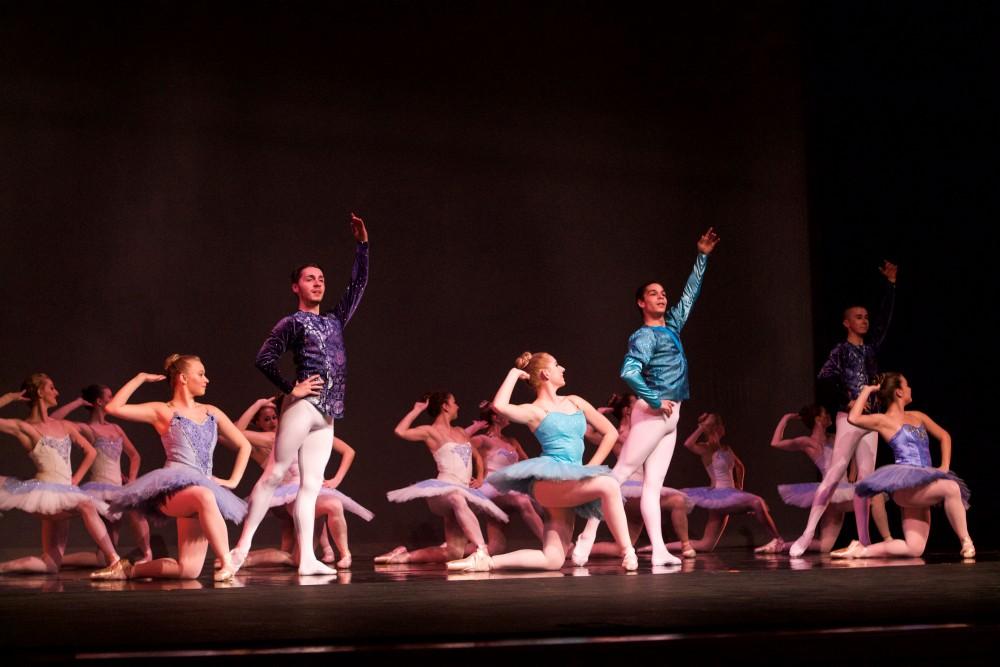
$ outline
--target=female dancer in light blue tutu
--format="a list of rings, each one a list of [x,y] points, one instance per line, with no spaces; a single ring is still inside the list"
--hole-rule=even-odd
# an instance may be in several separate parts
[[[834,557],[855,558],[920,557],[924,551],[930,528],[930,507],[943,503],[946,516],[961,544],[961,557],[975,558],[976,550],[967,528],[966,510],[968,506],[969,491],[964,482],[950,471],[952,447],[950,435],[924,413],[905,409],[912,399],[911,389],[903,375],[891,372],[876,377],[877,384],[864,386],[848,415],[850,423],[859,428],[877,431],[892,449],[895,463],[878,469],[857,484],[856,493],[864,498],[887,491],[902,511],[904,537],[866,546],[855,540],[847,548],[831,553]],[[941,448],[941,466],[932,468],[928,435],[938,440]],[[870,396],[876,391],[884,413],[863,414]]]
[[[58,393],[52,380],[45,373],[34,373],[23,383],[21,392],[13,392],[0,396],[0,408],[16,400],[31,401],[30,414],[27,419],[0,419],[0,432],[15,437],[37,468],[36,476],[28,481],[0,476],[0,510],[17,509],[38,516],[42,523],[42,554],[0,563],[0,573],[57,573],[63,563],[70,518],[78,514],[108,563],[121,567],[127,563],[120,560],[101,518],[101,512],[107,513],[108,505],[84,492],[78,485],[95,460],[96,452],[72,423],[50,417],[47,411],[56,405]],[[84,452],[84,460],[74,473],[71,468],[70,451],[74,444]]]
[[[509,425],[510,421],[507,417],[496,412],[490,402],[484,400],[480,405],[480,419],[474,425],[485,424],[486,432],[471,438],[470,442],[483,459],[487,476],[517,462],[528,458],[523,448],[517,439],[504,433],[504,429]],[[519,514],[524,522],[541,543],[543,537],[543,522],[536,509],[534,502],[529,495],[513,491],[502,493],[490,484],[484,484],[481,489],[485,495],[506,511]],[[489,553],[498,554],[506,551],[507,540],[504,528],[504,523],[487,516],[487,544]]]
[[[833,455],[833,437],[827,432],[833,422],[828,412],[823,406],[814,404],[803,407],[799,412],[784,415],[777,425],[770,446],[783,451],[800,452],[806,455],[817,467],[821,476],[825,476]],[[819,525],[821,537],[812,540],[808,546],[807,551],[827,553],[832,549],[842,527],[845,513],[853,511],[854,485],[848,481],[848,473],[845,469],[843,477],[839,480]],[[778,485],[778,492],[786,504],[807,509],[811,508],[820,482]],[[799,419],[809,431],[809,435],[786,438],[785,433],[789,422]]]
[[[335,437],[332,442],[333,450],[341,456],[341,462],[334,476],[324,481],[317,498],[315,511],[317,519],[325,520],[325,525],[320,523],[317,532],[323,552],[322,561],[328,563],[337,560],[327,535],[327,527],[340,553],[340,560],[335,563],[338,568],[349,568],[353,562],[349,546],[347,525],[344,513],[345,509],[369,522],[374,514],[336,489],[342,482],[355,459],[355,450],[342,440]],[[292,463],[281,486],[276,488],[269,504],[282,518],[281,549],[254,550],[249,553],[243,567],[250,567],[275,564],[297,566],[298,547],[290,510],[299,490],[298,464]],[[271,457],[279,422],[275,400],[264,398],[256,401],[236,420],[236,425],[246,437],[253,448],[250,456],[265,470]],[[249,430],[251,422],[258,430]]]
[[[618,438],[617,431],[607,418],[580,396],[560,396],[557,391],[565,385],[564,370],[551,354],[526,352],[518,358],[493,399],[494,409],[514,422],[525,424],[532,430],[542,446],[542,455],[513,464],[490,475],[486,480],[500,491],[515,491],[531,494],[547,512],[542,550],[521,550],[492,557],[481,550],[464,559],[448,563],[449,570],[484,571],[503,568],[557,570],[563,566],[572,537],[575,515],[600,519],[603,512],[623,560],[621,565],[628,570],[638,569],[637,557],[629,539],[628,528],[619,482],[602,463],[610,452]],[[586,466],[582,465],[583,437],[588,422],[603,435],[597,451]],[[527,380],[536,393],[535,402],[515,405],[509,401],[519,379]]]
[[[150,423],[160,434],[167,461],[164,467],[146,474],[124,487],[112,504],[112,509],[124,511],[138,509],[154,519],[176,518],[178,533],[178,559],[163,558],[122,569],[110,569],[98,578],[195,578],[200,576],[209,544],[224,565],[215,575],[216,582],[232,579],[234,568],[230,557],[225,519],[239,523],[246,515],[246,504],[232,493],[243,476],[251,450],[249,442],[222,411],[211,405],[199,403],[196,399],[204,395],[209,381],[203,364],[197,356],[173,354],[165,360],[165,375],[139,373],[117,392],[105,409],[113,416],[132,421]],[[213,476],[213,455],[219,432],[237,453],[231,476],[227,480]],[[128,403],[134,392],[147,382],[158,382],[165,379],[169,381],[173,397],[168,402]]]
[[[721,416],[714,414],[702,414],[699,418],[697,428],[683,444],[688,450],[699,456],[712,482],[711,487],[697,487],[681,489],[692,499],[695,505],[709,510],[709,515],[702,538],[691,542],[697,551],[710,552],[714,550],[728,523],[729,515],[739,513],[751,513],[772,536],[772,541],[754,550],[758,553],[779,553],[786,547],[762,497],[742,491],[746,468],[730,447],[721,441],[726,432]],[[667,548],[675,548],[680,544],[670,544]]]
[[[484,465],[481,457],[471,444],[466,430],[453,425],[460,407],[450,392],[435,392],[427,395],[424,400],[416,403],[395,428],[395,434],[402,439],[425,444],[437,464],[438,476],[386,494],[391,502],[405,502],[425,498],[432,512],[444,519],[445,543],[439,546],[422,548],[411,552],[403,545],[375,558],[375,563],[443,563],[462,556],[469,541],[476,547],[476,553],[487,554],[487,547],[477,518],[472,508],[501,521],[508,521],[507,515],[479,489],[484,478]],[[433,420],[431,424],[414,427],[413,422],[425,409]],[[476,477],[472,476],[475,463]]]
[[[81,434],[91,442],[97,453],[88,475],[88,481],[81,486],[83,490],[101,501],[110,502],[121,489],[122,485],[137,479],[142,457],[121,427],[108,421],[105,407],[112,397],[112,390],[105,385],[93,384],[83,389],[80,397],[61,406],[51,413],[53,418],[62,419],[78,408],[83,407],[90,411],[90,419],[86,422],[73,422]],[[152,560],[148,522],[140,512],[127,512],[126,515],[138,540],[141,556],[137,563]],[[106,567],[103,556],[99,551],[95,553],[81,552],[67,554],[63,562],[68,565]],[[107,517],[109,532],[114,544],[118,547],[121,517]],[[129,470],[126,476],[122,474],[121,458],[124,453],[129,459]]]

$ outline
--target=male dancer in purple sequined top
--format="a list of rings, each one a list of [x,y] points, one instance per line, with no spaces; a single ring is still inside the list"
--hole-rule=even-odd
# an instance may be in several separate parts
[[[346,357],[342,331],[360,303],[368,279],[368,235],[363,221],[351,213],[352,231],[357,245],[351,280],[341,300],[333,310],[320,314],[320,305],[325,292],[325,276],[317,265],[306,264],[292,273],[292,290],[299,299],[298,311],[279,321],[258,352],[256,365],[286,396],[272,457],[251,495],[249,510],[240,539],[232,553],[234,565],[240,565],[250,549],[255,531],[269,508],[270,500],[292,463],[298,460],[300,464],[300,486],[293,512],[300,551],[298,568],[301,575],[334,574],[335,570],[318,560],[312,550],[316,500],[330,454],[334,433],[334,419],[343,417],[346,380]],[[282,377],[278,364],[281,355],[288,350],[292,350],[297,370],[295,384]]]

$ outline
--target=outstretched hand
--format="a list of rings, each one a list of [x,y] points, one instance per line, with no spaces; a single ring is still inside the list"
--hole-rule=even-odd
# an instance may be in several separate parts
[[[720,238],[711,226],[700,238],[697,244],[697,247],[700,253],[707,255],[711,253],[720,239]]]
[[[138,376],[145,383],[162,381],[166,379],[166,376],[162,374],[144,373],[139,373]]]
[[[352,212],[350,215],[350,222],[353,235],[356,241],[360,243],[368,243],[368,233],[364,221]]]
[[[894,284],[896,283],[898,267],[897,265],[887,260],[883,260],[883,264],[879,269],[880,273],[887,279],[890,284]]]

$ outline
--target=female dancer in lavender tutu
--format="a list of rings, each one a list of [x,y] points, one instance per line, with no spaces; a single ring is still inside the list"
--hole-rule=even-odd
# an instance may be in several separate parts
[[[784,543],[769,512],[765,501],[760,497],[742,490],[746,468],[730,447],[721,441],[726,432],[720,415],[703,413],[699,418],[697,428],[684,443],[685,448],[699,456],[712,482],[712,486],[681,489],[691,498],[695,505],[709,510],[709,515],[702,538],[691,542],[697,551],[713,552],[725,529],[730,515],[738,513],[752,513],[771,535],[773,540],[754,550],[758,553],[780,553],[784,547]],[[680,544],[670,544],[668,548],[676,548]]]
[[[688,533],[688,515],[694,507],[693,502],[682,492],[669,487],[663,487],[661,491],[660,510],[666,510],[670,514],[672,526],[682,545],[681,554],[686,558],[694,558],[697,554],[691,545]],[[640,505],[643,480],[643,473],[641,468],[635,471],[622,485],[621,489],[627,518],[631,544],[635,545],[643,531],[643,522]],[[636,396],[629,391],[624,394],[613,394],[606,407],[597,409],[604,414],[613,416],[618,424],[619,437],[613,449],[614,455],[619,456],[630,429],[631,410],[636,401]],[[619,555],[617,545],[612,542],[595,542],[589,555],[612,557]],[[598,446],[602,436],[589,424],[584,440]],[[652,547],[648,546],[636,552],[652,551]]]
[[[866,498],[887,491],[902,511],[904,539],[891,539],[868,547],[855,540],[846,548],[832,553],[833,557],[864,558],[918,557],[923,554],[930,530],[930,507],[943,503],[946,516],[961,544],[961,557],[975,558],[976,550],[967,528],[966,510],[968,506],[969,491],[964,482],[950,471],[952,447],[951,436],[925,413],[905,409],[912,399],[912,391],[905,377],[901,373],[890,372],[875,377],[877,384],[864,386],[848,415],[849,423],[858,428],[877,431],[892,449],[895,463],[878,469],[857,484],[856,493]],[[941,449],[941,466],[932,467],[929,445],[929,435],[939,441]],[[869,398],[876,393],[885,413],[864,414]]]
[[[510,421],[507,417],[496,412],[491,403],[484,401],[480,404],[480,419],[478,423],[485,423],[486,432],[471,438],[470,442],[485,462],[486,474],[491,474],[510,465],[528,458],[523,448],[517,439],[504,433],[504,429],[509,425]],[[518,513],[531,531],[541,543],[543,537],[543,523],[530,496],[526,494],[515,492],[500,493],[491,484],[484,484],[481,489],[484,494],[505,510]],[[492,554],[504,553],[507,542],[503,523],[487,516],[488,551]]]
[[[222,411],[211,405],[200,403],[196,400],[205,394],[209,380],[198,356],[173,354],[165,360],[165,375],[140,373],[124,385],[105,407],[108,414],[127,420],[151,424],[160,435],[167,459],[165,466],[144,475],[123,488],[112,504],[112,509],[123,511],[138,509],[154,519],[176,518],[178,534],[178,559],[162,558],[125,568],[109,568],[97,578],[162,578],[185,579],[198,577],[202,570],[209,544],[222,562],[222,568],[213,576],[217,582],[231,579],[235,570],[230,559],[226,521],[241,522],[246,514],[246,504],[232,493],[243,476],[251,450],[249,442]],[[219,432],[237,453],[231,476],[227,480],[213,476],[213,455]],[[168,380],[172,393],[171,401],[128,404],[129,399],[144,383]]]
[[[542,446],[542,455],[513,464],[490,475],[487,481],[501,492],[514,491],[531,494],[547,513],[542,550],[521,550],[492,557],[483,550],[448,564],[449,569],[463,571],[484,571],[507,568],[520,569],[558,570],[563,566],[572,536],[575,515],[600,519],[603,512],[618,548],[624,569],[635,570],[639,564],[630,541],[619,482],[602,463],[618,440],[618,433],[611,423],[587,401],[578,396],[561,396],[558,392],[565,384],[564,369],[551,354],[525,352],[515,362],[493,400],[494,410],[514,422],[526,424],[534,433]],[[601,444],[587,466],[582,465],[583,437],[588,422],[602,434]],[[536,400],[529,404],[512,405],[510,399],[516,383],[525,379],[536,392]]]
[[[403,545],[373,559],[379,564],[402,563],[442,563],[461,557],[470,541],[476,548],[476,553],[488,553],[478,520],[472,508],[503,522],[509,521],[507,515],[478,488],[482,485],[484,470],[482,458],[468,440],[467,430],[453,425],[460,409],[453,395],[447,392],[436,392],[427,395],[424,400],[416,403],[395,428],[395,434],[402,439],[425,444],[437,464],[438,476],[386,494],[391,502],[403,502],[426,498],[430,511],[444,519],[445,543],[439,546],[422,548],[411,552]],[[413,422],[425,409],[433,420],[431,424],[413,427]],[[473,479],[473,463],[477,476]]]
[[[341,555],[335,566],[345,569],[351,567],[352,558],[349,546],[347,525],[344,513],[345,509],[367,521],[374,517],[373,513],[337,490],[355,459],[355,450],[342,440],[335,437],[332,442],[333,448],[341,457],[340,467],[332,478],[324,481],[316,502],[316,518],[325,520],[317,532],[323,552],[322,561],[328,563],[336,560],[327,535],[327,527]],[[296,565],[298,560],[298,548],[289,510],[297,495],[299,487],[298,465],[292,464],[282,485],[277,488],[272,496],[271,505],[288,519],[282,521],[281,549],[253,550],[247,556],[244,568],[271,564]],[[276,404],[273,399],[264,398],[256,401],[236,420],[236,425],[246,437],[253,448],[250,456],[265,470],[273,453],[275,436],[279,423]],[[249,430],[251,421],[258,430]]]
[[[36,477],[28,481],[0,476],[0,510],[17,509],[38,516],[42,522],[42,554],[0,563],[0,573],[57,573],[63,563],[70,518],[78,513],[107,562],[119,567],[120,560],[99,513],[108,511],[108,504],[87,494],[77,486],[94,461],[97,453],[72,423],[49,416],[48,410],[56,405],[58,393],[52,380],[43,373],[34,373],[23,383],[21,392],[13,392],[0,396],[0,408],[17,400],[31,401],[30,413],[28,419],[0,419],[0,431],[16,438],[36,467]],[[74,444],[84,452],[84,460],[74,474],[71,468],[70,451]]]
[[[61,419],[81,406],[90,411],[90,421],[74,423],[82,435],[90,441],[97,453],[95,460],[89,471],[88,480],[80,488],[98,499],[109,503],[121,489],[122,485],[137,479],[141,463],[141,457],[133,444],[121,427],[108,421],[105,407],[112,397],[112,390],[105,385],[93,384],[83,389],[81,396],[51,412],[53,418]],[[148,522],[140,512],[127,512],[127,516],[138,539],[141,556],[137,563],[152,560]],[[64,559],[66,565],[106,567],[102,553],[98,553],[82,552],[67,554]],[[109,533],[117,548],[119,540],[120,519],[109,521]],[[121,458],[123,453],[129,458],[129,473],[122,475]]]
[[[815,464],[821,475],[825,475],[833,455],[833,440],[827,432],[833,421],[824,407],[814,404],[803,407],[799,412],[784,415],[777,425],[770,446],[785,451],[802,452]],[[854,485],[848,481],[848,474],[846,470],[831,497],[826,511],[819,522],[820,538],[812,540],[807,551],[826,553],[833,548],[842,526],[845,512],[853,512]],[[778,485],[778,490],[785,504],[810,509],[820,484],[814,482]],[[789,421],[802,420],[810,435],[786,438],[785,434]]]

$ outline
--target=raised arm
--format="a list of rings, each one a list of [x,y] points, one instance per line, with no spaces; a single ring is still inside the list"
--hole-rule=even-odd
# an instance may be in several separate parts
[[[878,310],[868,337],[868,342],[877,348],[881,347],[886,338],[894,310],[896,278],[898,266],[884,259],[883,265],[879,270],[887,282],[882,294]]]
[[[79,397],[53,410],[49,414],[49,416],[54,419],[65,419],[67,415],[79,408],[85,406],[90,406],[91,404],[81,397]]]
[[[247,431],[254,416],[264,407],[269,407],[277,409],[273,399],[271,398],[259,398],[245,410],[235,422],[235,426],[242,432]]]
[[[914,411],[916,415],[920,418],[931,437],[936,439],[940,442],[941,456],[941,464],[938,468],[944,472],[949,472],[952,455],[952,440],[949,433],[924,413]]]
[[[707,444],[699,440],[705,431],[706,426],[707,414],[703,414],[699,416],[697,428],[688,437],[683,443],[685,447],[697,455],[702,456],[708,453],[709,449]]]
[[[849,423],[855,426],[869,430],[876,430],[882,432],[891,429],[891,425],[887,420],[884,414],[880,413],[864,414],[865,407],[867,406],[870,395],[880,389],[879,385],[866,385],[861,390],[858,397],[852,404],[847,418]],[[884,432],[882,437],[890,437],[892,435],[886,436]]]
[[[16,391],[14,392],[10,392],[0,395],[0,408],[14,402],[26,402],[29,400],[25,395],[25,391]]]
[[[153,424],[160,431],[166,430],[165,424],[169,422],[171,416],[169,408],[162,402],[152,402],[140,404],[129,405],[128,401],[137,389],[145,383],[163,381],[166,377],[161,374],[140,373],[122,386],[105,407],[105,411],[109,414],[126,420]]]
[[[777,425],[771,440],[771,446],[778,449],[789,451],[803,451],[808,450],[815,446],[814,442],[810,438],[802,436],[786,439],[784,437],[784,433],[787,427],[788,422],[799,417],[798,413],[788,413],[782,417]]]
[[[695,302],[699,296],[707,266],[708,257],[712,252],[720,239],[713,228],[709,228],[699,239],[697,246],[699,253],[680,298],[666,313],[665,321],[668,326],[679,332],[685,325]]]
[[[334,437],[332,446],[334,451],[341,455],[341,460],[336,473],[332,478],[323,482],[323,486],[332,489],[336,489],[342,482],[353,463],[355,456],[355,450],[344,441],[338,438]]]
[[[463,429],[467,436],[471,437],[488,427],[489,423],[484,420],[474,420],[471,424]]]
[[[237,452],[231,475],[227,480],[214,476],[212,477],[219,485],[233,490],[240,482],[244,473],[250,456],[251,446],[245,435],[231,421],[222,411],[213,406],[206,406],[210,413],[215,417],[219,431],[226,438],[219,438],[226,446],[233,449]]]
[[[124,451],[129,460],[129,470],[124,481],[126,483],[137,479],[141,464],[141,457],[137,449],[121,427],[117,425],[114,425],[122,438]]]
[[[583,412],[588,424],[592,425],[602,436],[601,440],[596,451],[586,465],[601,465],[612,451],[618,439],[618,431],[608,419],[583,398],[574,395],[568,398]]]
[[[539,415],[540,411],[533,406],[523,404],[519,405],[512,404],[510,400],[516,383],[522,379],[526,380],[530,377],[525,371],[515,368],[511,368],[498,390],[492,402],[495,410],[515,423],[525,424],[534,430],[544,415]]]
[[[357,243],[351,279],[340,301],[334,309],[334,313],[345,327],[361,302],[368,279],[369,267],[369,255],[368,234],[363,220],[351,213],[351,220],[352,232]]]
[[[430,437],[430,427],[425,425],[413,428],[412,425],[413,421],[427,408],[428,402],[427,400],[415,402],[413,407],[400,421],[395,428],[394,432],[396,436],[408,441],[417,442],[423,442]]]
[[[73,485],[78,486],[92,465],[97,455],[96,450],[90,442],[82,436],[74,424],[65,420],[61,420],[64,427],[71,438],[72,442],[82,450],[84,454],[84,459],[73,474],[71,482]]]

